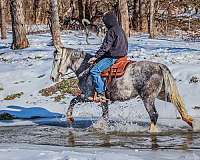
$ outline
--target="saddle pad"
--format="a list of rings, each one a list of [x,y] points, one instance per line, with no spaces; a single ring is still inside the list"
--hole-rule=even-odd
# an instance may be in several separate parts
[[[126,68],[128,65],[129,64],[133,62],[133,61],[127,59],[127,57],[121,57],[123,58],[119,58],[112,66],[101,73],[101,77],[105,78],[108,77],[117,77],[115,78],[123,76],[125,72]]]

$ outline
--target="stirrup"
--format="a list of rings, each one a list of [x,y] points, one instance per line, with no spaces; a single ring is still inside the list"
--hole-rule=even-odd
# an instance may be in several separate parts
[[[98,96],[97,94],[96,100],[102,103],[104,103],[108,101],[108,99],[104,96],[106,95],[103,95],[99,94]]]
[[[97,103],[106,103],[109,99],[108,100],[105,96],[97,95],[97,92],[95,92],[93,96],[88,97],[89,100],[92,101],[96,102]]]

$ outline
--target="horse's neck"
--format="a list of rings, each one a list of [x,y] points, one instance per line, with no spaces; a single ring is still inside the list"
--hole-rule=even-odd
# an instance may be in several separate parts
[[[81,59],[73,60],[70,67],[70,68],[76,75],[79,70],[83,61],[84,61],[84,58],[79,58]]]
[[[79,77],[84,73],[82,72],[87,72],[87,71],[90,67],[92,65],[88,63],[88,61],[92,56],[88,54],[85,54],[84,56],[72,61],[73,63],[71,64],[71,68],[74,73],[75,73],[77,77]]]

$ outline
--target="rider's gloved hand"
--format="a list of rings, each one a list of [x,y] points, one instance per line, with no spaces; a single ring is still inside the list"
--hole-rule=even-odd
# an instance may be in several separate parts
[[[93,57],[89,59],[88,63],[93,64],[96,62],[97,58],[95,57]]]

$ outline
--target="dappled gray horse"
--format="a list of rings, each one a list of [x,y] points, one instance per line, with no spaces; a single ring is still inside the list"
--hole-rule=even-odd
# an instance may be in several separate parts
[[[118,78],[114,78],[111,83],[107,84],[106,97],[112,101],[123,101],[128,100],[134,98],[139,95],[140,96],[149,115],[151,120],[150,127],[150,132],[156,132],[156,125],[158,117],[158,114],[155,107],[155,100],[156,98],[173,103],[176,107],[180,114],[182,119],[192,127],[194,125],[192,124],[193,120],[192,117],[188,115],[186,110],[182,99],[178,92],[174,79],[171,74],[169,70],[165,65],[158,63],[146,61],[138,61],[140,62],[131,63],[126,69],[125,73],[122,77]],[[72,116],[74,105],[80,102],[87,102],[91,101],[87,98],[94,94],[94,88],[91,77],[89,74],[90,69],[93,65],[88,63],[88,61],[91,57],[91,55],[85,53],[85,52],[70,48],[58,47],[54,54],[53,68],[52,69],[51,78],[53,81],[57,81],[70,69],[75,73],[79,81],[79,87],[81,91],[81,95],[76,97],[71,100],[67,113],[68,122],[72,123],[73,118]],[[102,104],[103,118],[108,121],[108,102]]]

